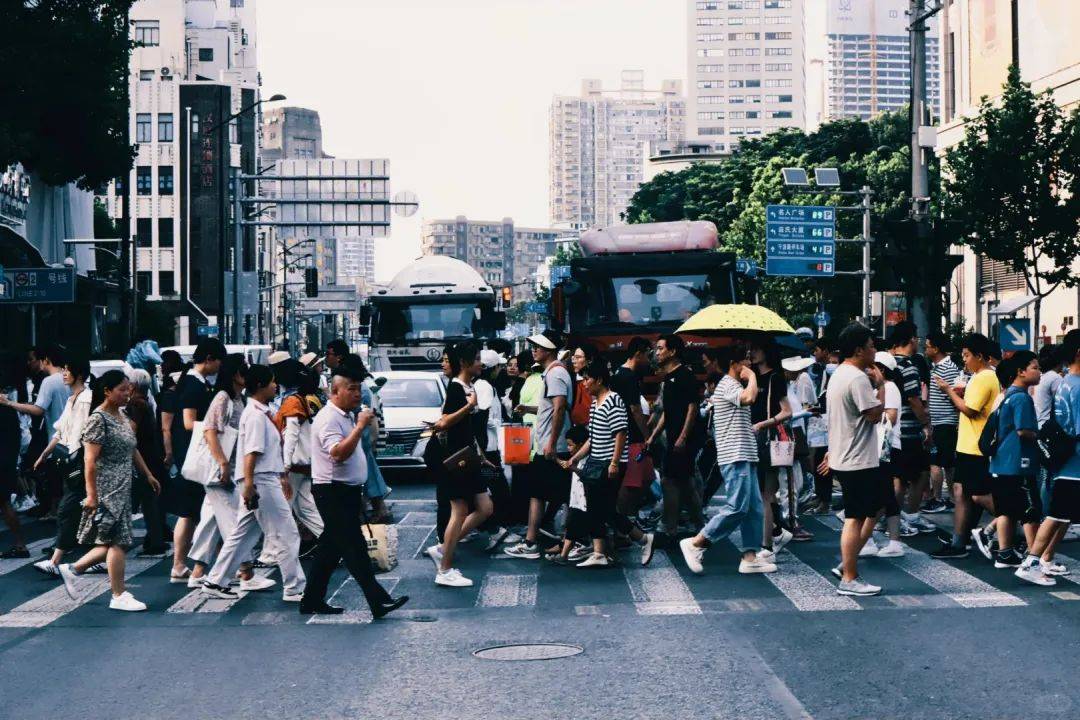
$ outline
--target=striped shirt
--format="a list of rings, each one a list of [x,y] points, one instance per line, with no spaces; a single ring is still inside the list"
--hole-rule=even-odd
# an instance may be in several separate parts
[[[628,431],[628,417],[626,408],[620,396],[615,391],[610,391],[600,404],[596,400],[592,402],[588,424],[590,445],[589,456],[595,460],[610,462],[614,454],[616,434]],[[624,442],[619,462],[628,463],[628,442]]]
[[[931,373],[932,379],[929,388],[929,412],[932,425],[957,425],[959,412],[946,393],[937,386],[936,379],[941,378],[947,382],[950,386],[954,385],[961,374],[959,369],[950,357],[946,356],[944,360],[933,365]]]
[[[921,398],[921,380],[918,368],[909,357],[901,355],[894,355],[897,365],[897,371],[900,376],[897,385],[901,391],[902,401],[900,416],[901,440],[919,440],[922,436],[922,424],[915,415],[908,401],[913,398]]]
[[[725,375],[718,383],[714,392],[709,401],[713,409],[714,438],[717,452],[717,464],[722,467],[737,462],[758,462],[758,452],[756,440],[751,427],[751,406],[740,404],[740,396],[743,390],[742,384],[729,375]]]

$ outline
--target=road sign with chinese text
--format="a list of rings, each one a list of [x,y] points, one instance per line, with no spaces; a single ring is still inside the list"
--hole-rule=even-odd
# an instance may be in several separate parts
[[[19,303],[72,303],[75,298],[75,270],[71,268],[6,268],[0,281],[5,290],[0,296],[0,302]]]
[[[835,208],[824,206],[803,206],[769,205],[766,209],[766,274],[773,276],[808,276],[829,277],[835,275]]]

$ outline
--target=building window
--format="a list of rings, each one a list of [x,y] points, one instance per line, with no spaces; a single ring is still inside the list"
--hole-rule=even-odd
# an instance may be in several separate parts
[[[137,194],[142,196],[152,195],[151,167],[147,166],[139,166],[137,169]]]
[[[158,46],[160,43],[160,23],[156,20],[144,20],[135,22],[135,42],[140,45],[145,47]]]
[[[212,62],[214,59],[214,53],[213,48],[199,48],[198,54],[198,58],[200,62]]]
[[[159,295],[164,296],[170,296],[175,294],[174,277],[173,273],[170,270],[158,273]]]
[[[173,166],[162,166],[158,168],[158,182],[159,194],[164,195],[172,195],[174,187]]]
[[[140,70],[139,75],[139,81],[152,81],[154,76],[154,70]]]
[[[172,218],[160,218],[158,221],[158,243],[159,247],[174,247],[174,242],[173,234],[174,232],[174,223]]]
[[[136,220],[136,245],[139,247],[152,247],[152,220],[148,218],[140,218]]]
[[[152,272],[148,271],[137,271],[136,276],[136,283],[138,293],[145,297],[151,294],[152,286]]]
[[[160,113],[158,116],[158,142],[172,142],[174,138],[174,132],[173,115],[170,113]]]
[[[152,118],[151,114],[147,113],[138,113],[136,116],[136,142],[152,142],[152,137],[151,130]]]

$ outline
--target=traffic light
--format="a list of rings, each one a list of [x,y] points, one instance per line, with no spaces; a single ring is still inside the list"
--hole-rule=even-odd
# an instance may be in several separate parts
[[[508,306],[512,303],[512,288],[509,286],[504,286],[501,290],[501,295],[503,303]]]
[[[318,270],[315,268],[305,268],[304,273],[305,295],[312,298],[318,296]]]

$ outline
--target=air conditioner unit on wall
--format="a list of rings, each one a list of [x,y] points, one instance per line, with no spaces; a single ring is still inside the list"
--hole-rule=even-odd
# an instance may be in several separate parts
[[[167,67],[168,66],[164,66],[160,68],[160,75],[163,77],[167,77],[171,76],[172,72],[171,68]]]

